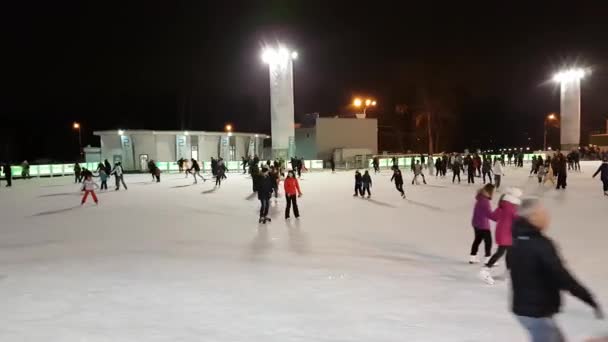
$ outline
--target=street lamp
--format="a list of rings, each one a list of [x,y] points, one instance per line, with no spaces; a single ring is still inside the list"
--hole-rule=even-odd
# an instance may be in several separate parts
[[[79,149],[79,153],[81,157],[83,154],[82,144],[81,133],[81,128],[80,123],[76,122],[74,122],[73,125],[73,129],[77,130],[78,132]]]
[[[580,80],[584,78],[589,72],[588,70],[579,68],[572,68],[556,73],[552,80],[560,84],[560,121],[561,130],[560,142],[562,150],[568,150],[580,146],[580,105],[581,101],[580,86]]]
[[[269,71],[270,99],[271,126],[272,144],[272,153],[274,158],[289,158],[295,155],[294,91],[293,88],[294,79],[293,70],[293,63],[299,57],[297,51],[291,50],[280,44],[275,47],[266,47],[263,51],[261,56],[264,63],[268,65]]]
[[[228,132],[232,132],[233,127],[232,126],[231,124],[226,124],[225,127],[225,131]]]
[[[363,109],[362,118],[366,118],[366,111],[368,107],[375,107],[377,104],[376,100],[371,99],[367,99],[364,101],[359,98],[355,98],[353,101],[353,105],[358,108],[363,106]],[[361,114],[357,114],[358,116]]]
[[[548,125],[549,121],[553,121],[557,119],[557,116],[553,113],[551,113],[545,118],[544,123],[544,136],[543,151],[546,151],[547,149],[547,133]]]

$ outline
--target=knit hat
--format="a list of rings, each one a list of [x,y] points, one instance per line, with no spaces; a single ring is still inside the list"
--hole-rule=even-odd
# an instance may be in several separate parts
[[[523,195],[522,191],[518,188],[507,188],[502,199],[515,205],[520,205],[521,203],[521,196]]]

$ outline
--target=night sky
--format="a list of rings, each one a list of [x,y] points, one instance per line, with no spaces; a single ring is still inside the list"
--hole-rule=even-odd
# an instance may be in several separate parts
[[[2,5],[3,89],[0,99],[0,159],[37,159],[74,160],[78,153],[77,135],[70,125],[75,121],[82,123],[84,144],[99,145],[91,131],[110,129],[163,129],[220,130],[230,121],[237,131],[270,133],[268,73],[259,56],[262,46],[280,41],[298,50],[300,57],[295,66],[295,94],[296,122],[312,111],[325,115],[348,114],[353,96],[373,96],[380,104],[370,115],[389,123],[396,105],[413,101],[414,94],[421,88],[442,89],[439,96],[449,96],[456,122],[449,149],[527,146],[541,148],[544,116],[559,111],[559,88],[549,81],[553,72],[567,65],[590,66],[593,74],[582,83],[582,142],[590,131],[603,129],[608,115],[608,8],[597,2],[532,2],[517,6],[488,1],[413,6],[400,1],[357,2],[353,1],[187,1],[62,1],[14,2]],[[382,149],[393,149],[389,139],[380,138]],[[554,147],[558,143],[557,127],[549,135]]]

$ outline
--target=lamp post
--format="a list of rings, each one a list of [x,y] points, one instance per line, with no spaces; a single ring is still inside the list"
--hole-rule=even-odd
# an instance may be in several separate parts
[[[371,99],[367,99],[363,101],[359,98],[355,98],[353,101],[353,105],[357,108],[359,108],[363,106],[363,111],[361,119],[366,117],[366,112],[367,108],[371,106],[375,107],[377,104],[376,100]],[[357,114],[358,116],[361,114]]]
[[[552,113],[545,117],[544,124],[544,136],[543,151],[546,151],[547,149],[547,138],[548,122],[551,121],[558,119],[554,113]]]
[[[560,84],[560,112],[561,117],[560,121],[560,142],[562,150],[569,150],[576,148],[580,145],[580,105],[581,101],[580,96],[580,80],[588,74],[588,70],[583,69],[574,68],[558,72],[552,79]]]
[[[262,54],[262,61],[268,65],[269,72],[271,119],[272,152],[273,158],[282,158],[287,159],[295,156],[295,137],[293,75],[293,61],[298,58],[298,53],[290,50],[284,46],[279,45],[275,48],[265,48]]]
[[[73,129],[77,130],[78,132],[79,151],[79,154],[81,158],[83,154],[82,146],[81,131],[81,127],[80,123],[76,122],[74,122],[73,125]]]

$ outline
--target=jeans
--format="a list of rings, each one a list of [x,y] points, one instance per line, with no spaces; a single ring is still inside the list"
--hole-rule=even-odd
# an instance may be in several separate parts
[[[370,188],[370,184],[368,183],[363,183],[361,192],[361,196],[364,196],[367,191],[368,196],[371,196]]]
[[[485,185],[486,181],[486,175],[488,179],[488,181],[491,185],[492,183],[491,173],[488,171],[484,171],[483,174],[483,182]]]
[[[496,175],[494,176],[495,180],[495,187],[497,190],[500,186],[501,182],[501,175]]]
[[[555,321],[552,317],[540,317],[540,318],[521,316],[515,316],[519,322],[529,333],[531,342],[564,342],[565,339]]]
[[[269,210],[270,203],[269,202],[269,198],[259,198],[261,206],[260,209],[260,217],[267,217]]]

